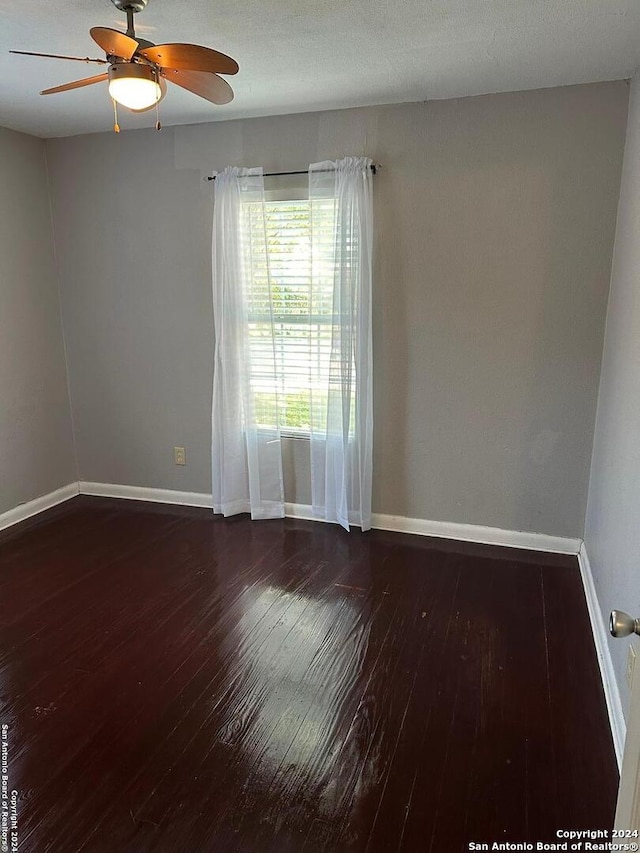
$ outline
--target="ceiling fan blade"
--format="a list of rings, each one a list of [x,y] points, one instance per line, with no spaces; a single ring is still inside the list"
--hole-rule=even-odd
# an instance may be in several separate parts
[[[108,73],[97,75],[79,80],[41,91],[40,95],[47,95],[62,92],[79,88],[108,80]]]
[[[169,81],[215,104],[222,105],[230,102],[234,96],[233,91],[227,82],[217,75],[212,73],[195,71],[187,71],[172,69],[161,69],[160,74]]]
[[[109,56],[116,56],[126,60],[130,60],[140,44],[135,40],[117,30],[103,27],[94,27],[90,29],[90,34],[93,39],[105,52]]]
[[[11,50],[8,52],[15,54],[48,58],[53,58],[67,60],[79,61],[87,63],[108,64],[107,60],[99,59],[93,59],[86,57],[85,58],[70,56],[31,52],[15,50]]]
[[[161,95],[157,103],[159,104],[164,98],[167,92],[167,86],[165,81],[160,76],[159,82],[158,80],[161,90]],[[156,105],[155,103],[150,106],[139,110],[133,109],[129,111],[136,113],[142,113],[150,111],[156,109]]]
[[[137,52],[161,68],[229,74],[236,74],[239,69],[237,62],[227,55],[203,46],[177,43],[173,44],[156,45],[150,48],[143,48]]]

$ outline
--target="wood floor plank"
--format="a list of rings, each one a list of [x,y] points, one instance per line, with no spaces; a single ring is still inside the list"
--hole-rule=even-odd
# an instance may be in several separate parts
[[[222,724],[220,718],[250,675],[255,663],[274,656],[286,630],[287,614],[305,592],[313,587],[315,577],[328,563],[322,558],[315,567],[309,555],[309,533],[304,531],[282,537],[283,547],[269,554],[260,582],[243,590],[235,609],[229,609],[224,601],[222,612],[218,611],[212,620],[212,635],[204,651],[215,651],[215,656],[207,660],[183,688],[180,707],[174,702],[174,724],[165,745],[156,750],[151,761],[143,762],[139,757],[133,784],[125,785],[123,796],[128,808],[133,804],[136,821],[145,822],[147,827],[158,824],[175,798],[174,768],[196,767]],[[110,825],[109,838],[117,837],[124,824],[115,812],[104,818]],[[144,850],[142,839],[127,838],[135,849]],[[320,550],[322,557],[335,555],[335,548],[327,554]],[[155,842],[150,838],[150,849],[154,849]],[[167,787],[166,803],[162,792]],[[131,833],[131,825],[125,827]]]
[[[477,624],[477,637],[480,650],[480,684],[478,690],[478,727],[475,747],[467,768],[471,782],[465,819],[465,839],[479,841],[503,839],[519,842],[529,840],[533,826],[540,837],[552,839],[558,826],[553,789],[556,783],[554,756],[549,737],[550,709],[548,699],[548,676],[542,614],[541,572],[537,567],[505,563],[492,565],[490,593],[483,602],[482,614]],[[454,781],[448,773],[447,783],[453,785]],[[453,764],[464,766],[459,759]]]
[[[413,702],[420,665],[441,625],[442,602],[451,596],[456,584],[456,572],[448,570],[442,563],[442,555],[431,562],[423,549],[406,547],[398,558],[414,577],[411,587],[413,600],[407,609],[405,627],[399,642],[387,652],[387,665],[382,680],[382,689],[370,691],[366,698],[370,720],[370,736],[364,741],[361,759],[351,768],[351,778],[344,787],[340,808],[336,810],[332,821],[339,826],[339,834],[324,845],[328,849],[360,850],[370,839],[372,822],[377,814],[380,800],[388,780],[390,768],[398,753],[398,748]]]
[[[104,765],[110,763],[112,737],[118,738],[128,769],[126,779],[131,771],[132,748],[146,732],[147,726],[157,721],[158,703],[168,691],[173,700],[170,706],[160,705],[166,716],[173,715],[174,727],[185,718],[189,724],[189,709],[192,702],[197,714],[202,710],[192,695],[221,673],[219,656],[214,654],[226,632],[232,633],[246,612],[241,603],[251,598],[256,587],[282,572],[281,549],[277,548],[278,555],[273,558],[270,572],[264,568],[251,579],[241,572],[243,581],[233,585],[237,595],[222,602],[214,586],[214,596],[195,594],[185,602],[178,596],[167,604],[169,622],[155,618],[149,627],[145,622],[121,652],[117,648],[101,663],[99,680],[88,684],[86,693],[79,697],[83,704],[76,703],[76,714],[95,704],[98,693],[106,698],[93,722],[94,736],[78,750],[68,746],[64,772],[68,775],[79,771],[89,758],[93,785],[87,798],[96,802],[111,783],[110,775],[103,772]],[[60,825],[63,832],[70,818],[71,806],[67,803],[62,810],[49,810],[50,827]],[[243,536],[235,539],[236,550],[227,557],[241,567],[248,538]],[[269,562],[269,553],[250,551],[250,561]],[[74,819],[74,836],[82,830],[81,814]],[[58,779],[55,775],[51,782],[51,796],[55,801]],[[122,660],[127,660],[126,672],[122,672]],[[189,730],[188,723],[183,729],[186,734]],[[146,692],[138,689],[146,684]],[[257,620],[264,616],[258,611]],[[91,817],[89,827],[96,821]],[[173,737],[172,746],[179,740]],[[105,805],[113,801],[105,798]],[[160,760],[166,764],[166,755]]]
[[[468,694],[465,689],[469,684],[472,692],[477,689],[477,662],[473,653],[475,618],[487,581],[486,576],[466,560],[456,560],[458,576],[453,608],[445,633],[445,641],[435,677],[435,693],[431,702],[416,758],[411,769],[412,783],[406,807],[406,817],[397,849],[408,850],[421,849],[434,852],[434,839],[442,811],[450,806],[451,800],[445,785],[445,775],[449,762],[455,760],[458,744],[466,753],[472,750],[475,733],[475,709],[466,705]],[[463,836],[461,821],[447,822],[447,849],[458,852]],[[460,801],[467,801],[463,793]]]
[[[333,526],[290,520],[252,523],[246,515],[224,520],[205,510],[81,497],[0,535],[0,723],[10,725],[9,773],[19,792],[18,816],[21,853],[253,853],[458,852],[472,840],[537,840],[560,826],[603,827],[612,822],[617,780],[616,765],[576,559],[382,532],[348,534]]]
[[[416,758],[428,730],[429,716],[438,698],[445,650],[447,646],[449,628],[454,615],[453,610],[456,600],[456,591],[460,581],[457,555],[437,553],[434,567],[442,576],[442,586],[436,589],[432,600],[425,602],[426,618],[424,649],[416,661],[413,672],[414,678],[404,717],[372,814],[366,846],[366,851],[392,850],[397,848],[403,833],[415,780]]]
[[[168,536],[175,525],[183,523],[171,516],[161,519],[154,515],[138,514],[134,516],[121,512],[106,514],[86,527],[81,521],[78,531],[71,531],[63,543],[52,549],[48,547],[40,558],[26,548],[8,560],[2,559],[0,570],[4,581],[0,603],[0,617],[4,626],[28,619],[34,623],[49,617],[57,618],[58,601],[52,606],[54,599],[69,600],[67,593],[73,585],[88,581],[93,583],[92,573],[105,570],[110,563],[130,553],[141,552],[156,539]],[[119,537],[120,545],[116,556],[113,551],[112,542],[114,536]],[[16,601],[25,602],[19,609],[13,605]]]
[[[354,773],[353,760],[358,761],[358,743],[366,734],[371,703],[366,701],[367,689],[382,676],[381,667],[387,660],[384,650],[393,639],[405,618],[401,589],[394,577],[394,584],[381,583],[376,569],[385,565],[395,552],[378,551],[369,557],[374,576],[365,587],[367,593],[361,597],[351,594],[347,613],[336,625],[332,644],[323,646],[314,657],[308,680],[311,687],[316,683],[317,689],[310,691],[300,711],[290,715],[294,737],[286,749],[272,753],[270,762],[248,778],[243,789],[243,796],[230,818],[243,849],[249,849],[253,842],[269,850],[279,842],[293,847],[302,845],[310,821],[327,810],[329,804],[340,798],[348,772]],[[261,819],[258,826],[249,818],[261,808]]]
[[[602,684],[598,679],[589,676],[598,666],[582,587],[578,572],[544,570],[543,577],[544,615],[549,664],[549,694],[552,714],[551,727],[557,767],[562,768],[555,791],[560,815],[569,814],[576,815],[576,825],[594,829],[609,829],[617,795],[617,771],[610,730],[602,728],[602,719],[607,714]],[[585,781],[595,774],[602,774],[598,786],[599,795],[595,803],[584,796]]]

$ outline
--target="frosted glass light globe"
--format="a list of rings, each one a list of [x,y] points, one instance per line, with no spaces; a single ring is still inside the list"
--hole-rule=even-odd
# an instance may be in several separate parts
[[[109,94],[122,106],[135,110],[141,110],[152,106],[161,99],[162,91],[155,77],[155,72],[149,66],[133,63],[119,63],[112,66],[109,71]]]

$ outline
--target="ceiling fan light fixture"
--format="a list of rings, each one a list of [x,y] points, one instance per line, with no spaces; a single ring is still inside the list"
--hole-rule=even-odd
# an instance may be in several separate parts
[[[45,96],[71,91],[108,80],[109,93],[113,101],[115,131],[120,132],[117,116],[117,103],[136,113],[142,113],[155,108],[157,130],[161,127],[158,115],[158,104],[166,94],[168,81],[216,105],[228,104],[234,98],[233,91],[221,74],[236,74],[239,69],[238,63],[230,57],[211,48],[187,43],[169,43],[157,45],[135,35],[134,16],[146,7],[148,0],[112,0],[113,4],[127,15],[127,33],[108,27],[90,27],[89,35],[104,52],[104,59],[25,51],[9,51],[23,55],[95,63],[108,67],[107,71],[90,77],[45,89],[40,94]]]
[[[161,99],[162,92],[154,69],[147,65],[136,63],[115,63],[109,69],[109,92],[111,97],[124,107],[135,110],[141,110],[151,107]]]

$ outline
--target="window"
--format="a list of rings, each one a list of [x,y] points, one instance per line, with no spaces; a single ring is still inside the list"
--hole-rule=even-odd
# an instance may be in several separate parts
[[[255,422],[262,427],[279,427],[286,433],[303,436],[310,432],[313,404],[326,411],[327,387],[334,323],[333,294],[333,261],[323,259],[322,242],[318,242],[318,224],[328,236],[327,246],[332,245],[336,200],[330,198],[314,204],[315,234],[313,265],[311,254],[311,210],[308,198],[273,199],[273,192],[263,206],[259,203],[250,203],[248,213],[250,239],[251,271],[248,299],[249,341],[252,368],[251,383]]]

